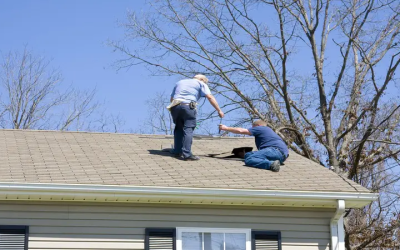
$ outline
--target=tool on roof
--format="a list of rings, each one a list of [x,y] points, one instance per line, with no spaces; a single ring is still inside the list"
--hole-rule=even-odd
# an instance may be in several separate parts
[[[208,154],[207,156],[215,158],[224,159],[243,159],[245,154],[248,152],[251,152],[253,149],[253,147],[241,147],[237,148],[234,148],[231,152],[227,152]]]
[[[221,125],[222,125],[222,118],[221,116],[219,126]],[[221,132],[220,126],[219,129],[219,135]]]

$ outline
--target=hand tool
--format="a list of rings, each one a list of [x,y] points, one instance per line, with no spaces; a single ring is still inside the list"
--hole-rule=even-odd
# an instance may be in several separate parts
[[[219,129],[219,135],[221,132],[220,125],[222,125],[222,117],[220,118]]]

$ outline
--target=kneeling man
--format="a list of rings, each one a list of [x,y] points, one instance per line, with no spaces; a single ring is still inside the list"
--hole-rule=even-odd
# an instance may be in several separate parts
[[[224,125],[220,124],[220,129],[226,131],[238,134],[251,135],[255,137],[255,143],[257,147],[258,151],[254,151],[246,153],[244,157],[245,161],[245,165],[258,168],[269,170],[276,172],[280,171],[280,165],[287,159],[288,155],[288,150],[287,146],[280,136],[274,132],[271,128],[267,127],[266,123],[262,120],[258,120],[253,123],[253,127],[248,129],[240,128],[228,127]]]

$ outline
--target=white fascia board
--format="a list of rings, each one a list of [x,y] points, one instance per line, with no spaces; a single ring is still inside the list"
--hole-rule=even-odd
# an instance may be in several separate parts
[[[335,208],[338,200],[344,200],[356,207],[362,207],[370,203],[378,198],[378,194],[373,193],[351,192],[327,192],[305,191],[263,190],[225,189],[197,188],[134,186],[95,185],[75,184],[47,184],[15,183],[0,183],[0,200],[54,200],[89,201],[105,202],[110,201],[133,202],[166,203],[193,204],[250,205],[262,205],[275,204],[284,206],[288,203],[298,204],[293,206],[303,206],[320,207],[331,207]]]

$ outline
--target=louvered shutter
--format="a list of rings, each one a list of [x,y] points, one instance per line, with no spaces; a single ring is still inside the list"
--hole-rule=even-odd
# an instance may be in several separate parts
[[[176,248],[176,229],[174,228],[147,228],[145,234],[145,250],[175,250]]]
[[[24,250],[28,249],[27,246],[27,238],[28,228],[24,226],[0,226],[0,249],[3,250]]]
[[[264,231],[252,231],[252,250],[281,250],[281,236],[280,232]]]

